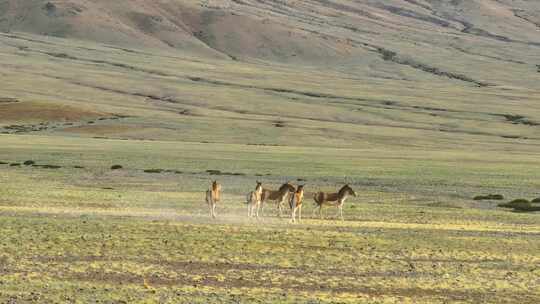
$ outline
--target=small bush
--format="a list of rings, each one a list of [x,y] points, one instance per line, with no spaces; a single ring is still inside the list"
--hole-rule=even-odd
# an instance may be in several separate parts
[[[523,212],[527,212],[540,211],[540,206],[535,206],[530,202],[528,200],[522,199],[517,199],[515,200],[505,204],[499,204],[500,207],[511,208],[515,209],[514,210],[514,211]]]
[[[25,161],[23,164],[26,166],[34,165],[35,163],[35,161],[29,160]]]
[[[504,198],[504,196],[499,194],[491,194],[487,195],[479,195],[474,197],[473,200],[503,200]]]
[[[507,208],[511,208],[526,207],[531,206],[531,204],[528,200],[524,199],[515,199],[515,200],[505,203],[498,204],[499,207]]]
[[[535,203],[540,203],[540,197],[534,199],[530,202]]]
[[[221,175],[221,171],[219,170],[207,170],[205,171],[211,175]]]
[[[123,166],[121,165],[113,165],[112,167],[111,165],[111,170],[114,170],[123,169]]]
[[[147,173],[161,173],[165,171],[164,169],[145,169],[144,172]]]
[[[11,163],[10,166],[12,167],[21,166],[21,164],[19,163]]]
[[[0,164],[4,165],[9,163],[1,161],[0,160]]]
[[[36,167],[41,167],[47,169],[59,169],[63,167],[56,165],[42,165],[40,166],[36,165],[32,165]]]
[[[73,168],[78,169],[83,169],[86,167],[80,166],[73,166]]]

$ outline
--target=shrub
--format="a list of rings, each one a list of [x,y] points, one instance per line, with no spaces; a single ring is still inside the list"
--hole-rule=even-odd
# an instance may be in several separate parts
[[[121,169],[124,167],[121,165],[113,165],[112,167],[111,165],[111,170],[116,170]]]
[[[498,204],[499,207],[508,208],[525,208],[529,206],[531,206],[531,204],[528,200],[524,199],[515,199],[515,200],[505,203]]]
[[[500,207],[511,208],[513,208],[515,212],[516,211],[523,212],[527,212],[540,211],[540,206],[536,206],[532,205],[532,203],[527,200],[523,199],[517,199],[515,200],[505,204],[499,204]]]
[[[59,169],[63,167],[56,165],[33,165],[31,166],[38,167],[39,167],[47,169]]]
[[[10,166],[12,167],[19,166],[22,164],[18,163],[11,163]]]
[[[487,195],[479,195],[474,197],[473,200],[503,200],[504,198],[504,196],[499,194],[491,194]]]
[[[26,166],[34,165],[35,163],[35,161],[29,160],[25,161],[23,164]]]
[[[540,203],[540,197],[534,199],[530,202],[535,203]]]
[[[147,173],[161,173],[165,171],[164,169],[145,169],[144,172]]]

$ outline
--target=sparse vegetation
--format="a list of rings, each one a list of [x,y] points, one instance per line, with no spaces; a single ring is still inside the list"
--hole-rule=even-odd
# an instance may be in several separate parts
[[[123,166],[121,165],[112,165],[111,168],[111,170],[116,170],[123,169]]]

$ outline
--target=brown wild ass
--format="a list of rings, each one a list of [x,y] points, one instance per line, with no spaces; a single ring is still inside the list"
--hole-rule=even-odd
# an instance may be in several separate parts
[[[262,189],[261,202],[263,205],[267,201],[276,201],[278,206],[279,216],[280,218],[282,214],[282,206],[284,201],[287,200],[290,194],[295,192],[295,188],[288,182],[280,187],[277,191],[273,191],[265,188]],[[262,214],[262,208],[261,211]]]
[[[257,181],[257,184],[254,191],[249,192],[246,198],[248,207],[248,217],[251,217],[255,215],[258,219],[259,215],[259,211],[261,204],[261,198],[263,190],[261,182]]]
[[[321,192],[315,193],[313,198],[316,203],[316,208],[318,207],[319,213],[320,218],[322,219],[322,209],[323,205],[335,206],[339,209],[339,213],[342,221],[343,219],[343,213],[342,211],[343,205],[348,196],[351,195],[356,196],[356,194],[353,190],[349,185],[345,185],[336,193],[329,193]],[[313,214],[314,212],[318,209],[314,209]]]
[[[292,196],[289,202],[291,210],[291,215],[293,224],[295,221],[296,213],[298,210],[298,221],[301,221],[301,212],[304,195],[304,186],[306,185],[298,185],[296,190]]]
[[[216,218],[216,210],[215,212],[216,204],[221,201],[220,200],[221,192],[221,185],[217,181],[213,181],[211,187],[211,189],[206,191],[206,202],[208,205],[210,209],[210,214],[212,218]]]

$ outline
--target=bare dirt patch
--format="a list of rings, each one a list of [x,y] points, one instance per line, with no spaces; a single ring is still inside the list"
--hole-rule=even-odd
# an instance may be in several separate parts
[[[97,118],[106,114],[75,107],[51,103],[29,102],[0,102],[0,123],[13,122],[32,122],[55,121],[76,121],[89,118]]]
[[[100,135],[112,135],[122,133],[137,131],[143,130],[145,128],[141,126],[131,125],[119,125],[104,124],[100,125],[88,125],[65,128],[63,131],[71,133],[85,134]]]

